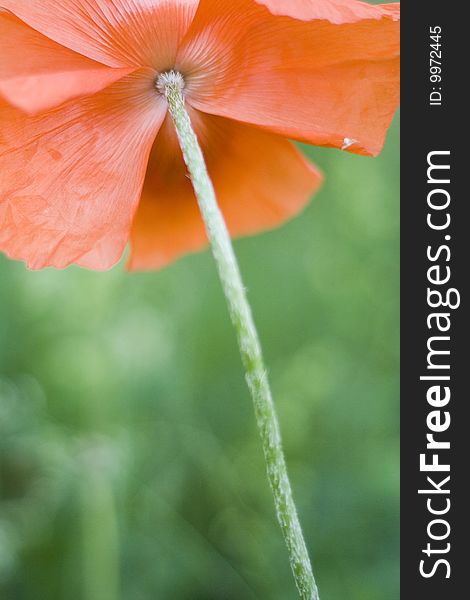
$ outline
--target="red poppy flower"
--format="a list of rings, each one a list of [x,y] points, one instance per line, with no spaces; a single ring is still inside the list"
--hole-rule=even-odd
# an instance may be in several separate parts
[[[164,98],[154,84],[159,74],[174,69],[184,75],[187,106],[202,144],[222,209],[232,235],[248,234],[277,225],[300,211],[321,182],[321,176],[286,138],[374,156],[382,149],[384,137],[398,103],[399,8],[397,4],[375,6],[352,0],[11,0],[0,0],[5,10],[0,13],[0,249],[13,258],[24,259],[31,268],[76,264],[95,269],[107,269],[118,261],[130,239],[132,269],[156,268],[206,244],[206,236]]]

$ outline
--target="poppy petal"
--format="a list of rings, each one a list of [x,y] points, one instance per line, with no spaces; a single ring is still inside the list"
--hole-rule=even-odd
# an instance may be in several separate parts
[[[151,148],[166,111],[165,103],[156,96],[148,72],[142,71],[126,77],[95,96],[71,102],[38,117],[29,117],[9,106],[0,104],[0,249],[12,258],[25,260],[30,268],[36,269],[48,266],[62,268],[74,263],[93,269],[106,270],[118,261],[127,243],[134,212],[139,200]]]
[[[31,114],[53,108],[68,100],[94,94],[121,78],[133,69],[113,69],[86,58],[54,42],[23,23],[11,14],[4,12],[0,12],[0,37],[1,41],[0,64],[0,94],[13,105]]]
[[[399,14],[397,5],[371,6],[351,0],[340,2],[274,1],[234,0],[229,3],[218,0],[201,0],[198,11],[182,45],[177,65],[187,75],[187,99],[199,110],[249,123],[288,137],[317,145],[346,149],[351,152],[374,155],[380,153],[386,133],[399,101]],[[338,11],[327,20],[324,11],[330,5],[345,9],[342,21]],[[286,13],[297,17],[279,15],[281,8]],[[320,18],[315,17],[317,7]]]
[[[60,0],[1,0],[2,5],[32,27],[53,40],[94,60],[113,67],[162,65],[162,68],[170,68],[173,64],[179,42],[184,35],[191,22],[198,3],[198,0]]]
[[[192,111],[191,116],[203,148],[219,202],[231,234],[235,236],[253,234],[261,230],[277,226],[300,211],[320,185],[323,177],[290,142],[280,137],[220,117],[209,117]],[[128,267],[132,270],[149,270],[163,267],[184,254],[202,249],[207,245],[207,238],[191,183],[188,179],[171,121],[167,118],[158,135],[152,151],[141,203],[136,214],[131,234],[131,256]]]
[[[376,6],[355,0],[322,0],[319,2],[313,2],[310,0],[255,0],[258,4],[266,6],[273,15],[288,16],[298,19],[308,21],[316,19],[326,20],[335,24],[353,23],[363,19],[374,19],[381,18],[384,10],[393,13],[399,18],[399,13],[400,5],[397,3]]]

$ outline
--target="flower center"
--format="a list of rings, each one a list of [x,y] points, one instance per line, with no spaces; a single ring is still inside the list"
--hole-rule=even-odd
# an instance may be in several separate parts
[[[181,93],[185,87],[185,81],[181,73],[175,70],[171,70],[160,74],[156,80],[155,84],[156,88],[162,95],[166,96],[170,88],[177,88]]]

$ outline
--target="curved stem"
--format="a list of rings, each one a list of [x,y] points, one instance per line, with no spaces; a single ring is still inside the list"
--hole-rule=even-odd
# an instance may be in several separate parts
[[[166,97],[185,161],[205,224],[222,285],[229,307],[231,319],[236,331],[247,382],[253,399],[257,423],[262,442],[269,482],[273,493],[277,517],[287,545],[291,566],[299,593],[302,600],[318,600],[319,596],[293,498],[282,447],[279,425],[264,364],[260,343],[226,224],[218,205],[213,185],[209,176],[202,152],[185,106],[184,95],[184,81],[180,73],[170,72],[160,76],[157,87]]]

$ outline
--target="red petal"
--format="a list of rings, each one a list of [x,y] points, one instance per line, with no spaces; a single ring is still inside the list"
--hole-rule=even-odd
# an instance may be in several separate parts
[[[346,2],[294,2],[289,10],[287,2],[262,1],[278,12],[281,6],[291,15],[304,14],[303,18],[275,15],[265,6],[252,0],[233,0],[228,3],[221,0],[201,0],[199,8],[179,55],[178,66],[186,74],[188,98],[192,105],[202,111],[247,122],[286,136],[313,144],[343,148],[353,152],[375,155],[381,150],[386,132],[399,102],[399,26],[397,5],[371,6],[352,1]],[[342,21],[338,23],[340,13],[335,13],[335,23],[325,20],[325,9],[334,5],[344,9]],[[323,19],[314,18],[317,12]]]
[[[120,257],[126,245],[134,212],[139,200],[151,146],[166,112],[165,102],[158,100],[153,87],[153,76],[143,71],[129,76],[94,97],[70,103],[39,117],[27,117],[15,109],[0,104],[0,249],[12,258],[25,260],[31,269],[52,266],[62,268],[72,263],[99,270],[110,268]]]
[[[399,18],[399,4],[378,5],[373,5],[355,0],[323,0],[315,2],[311,0],[255,0],[258,4],[266,6],[273,15],[288,16],[298,19],[309,21],[314,19],[327,20],[335,24],[353,23],[365,19],[380,19],[384,10],[393,13]]]
[[[232,235],[252,234],[264,229],[275,227],[300,211],[321,183],[321,177],[292,144],[279,137],[217,117],[207,117],[192,110],[192,118],[204,150],[219,202]],[[195,196],[186,172],[171,121],[167,118],[159,133],[152,152],[142,198],[134,223],[131,236],[132,253],[129,268],[133,270],[153,269],[162,267],[184,254],[198,250],[207,245],[207,239]]]
[[[0,64],[0,93],[13,105],[29,113],[35,113],[55,107],[70,99],[91,95],[103,89],[129,73],[132,69],[113,69],[86,58],[54,42],[29,27],[9,13],[0,12],[0,37],[1,41]]]
[[[192,20],[197,4],[197,0],[176,0],[170,1],[150,0],[1,0],[2,5],[35,29],[59,43],[104,64],[115,67],[130,66],[150,66],[168,68],[173,66],[178,44]]]

